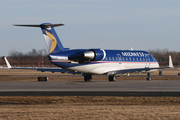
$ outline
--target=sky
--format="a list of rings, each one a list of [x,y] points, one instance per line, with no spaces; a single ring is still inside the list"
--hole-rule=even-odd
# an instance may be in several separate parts
[[[0,34],[0,56],[8,56],[12,51],[16,51],[26,53],[34,49],[39,50],[47,48],[40,28],[33,28],[12,26],[15,24],[39,24],[48,22],[49,23],[62,23],[66,26],[56,27],[55,29],[64,47],[74,49],[89,49],[93,48],[112,49],[131,49],[131,47],[136,50],[146,50],[167,49],[170,51],[180,51],[180,0],[0,0],[0,27],[1,25]]]

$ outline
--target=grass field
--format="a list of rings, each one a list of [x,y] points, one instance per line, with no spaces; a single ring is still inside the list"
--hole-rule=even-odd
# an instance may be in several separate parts
[[[180,119],[180,97],[124,97],[90,96],[30,96],[24,97],[20,96],[0,96],[0,120],[9,119],[17,120],[26,119],[41,119],[45,120],[54,119],[66,120],[73,119],[99,119],[103,120],[106,119],[110,120],[117,119],[124,119],[128,120],[135,119],[141,119],[152,120],[156,119],[159,120]],[[50,77],[50,81],[83,81],[83,77],[78,75],[74,76],[62,76],[67,74],[51,73],[43,73],[35,71],[23,70],[8,70],[0,69],[0,82],[9,81],[7,82],[16,81],[37,81],[37,77],[17,76],[13,75],[47,75]],[[163,75],[175,75],[175,77],[156,77],[159,79],[176,79],[179,80],[180,78],[179,76],[177,76],[180,70],[162,70]],[[144,80],[145,76],[141,77],[126,77],[118,78],[117,80],[135,79]],[[92,80],[99,81],[97,80],[107,81],[107,76],[96,76]],[[60,76],[52,77],[51,75],[62,75]],[[154,75],[158,75],[158,72],[152,74]]]
[[[80,97],[76,96],[66,97],[68,96],[58,97],[36,96],[34,97],[30,96],[26,97],[22,97],[18,96],[12,97],[2,96],[4,97],[0,97],[0,119],[47,119],[45,120],[54,119],[66,120],[73,119],[112,119],[142,119],[151,120],[158,119],[162,120],[167,119],[167,120],[172,119],[176,119],[176,120],[180,118],[180,97],[110,97],[100,96],[102,97],[96,96],[97,97],[89,96],[82,96]]]
[[[49,81],[84,81],[84,79],[82,75],[75,75],[58,73],[44,72],[39,72],[35,70],[22,70],[4,69],[0,69],[0,82],[4,82],[19,81],[37,81],[37,76],[46,76],[49,78]],[[180,73],[180,69],[173,69],[171,70],[161,70],[163,75],[170,75],[168,76],[153,76],[155,75],[159,75],[159,71],[155,72],[151,74],[152,76],[152,80],[180,80],[180,76],[178,76],[178,73]],[[120,80],[146,80],[146,74],[131,74],[129,75],[131,76],[123,75],[123,77],[117,77],[117,81]],[[95,75],[97,76],[93,76],[92,79],[94,81],[108,81],[108,76],[102,75],[104,76],[98,75],[100,76]],[[28,75],[26,76],[20,76],[22,75]],[[138,75],[142,75],[143,76],[140,76]],[[35,75],[37,75],[36,76],[32,76]],[[55,75],[57,76],[52,76]],[[71,76],[66,76],[69,75]],[[170,76],[173,75],[175,76]]]

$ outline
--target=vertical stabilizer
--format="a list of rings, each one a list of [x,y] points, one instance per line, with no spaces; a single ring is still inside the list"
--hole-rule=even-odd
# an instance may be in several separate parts
[[[48,49],[49,54],[51,53],[55,53],[60,52],[66,50],[63,46],[57,34],[56,35],[56,30],[55,32],[54,27],[61,26],[65,25],[63,24],[56,24],[46,23],[42,23],[44,24],[36,25],[14,25],[17,26],[34,27],[40,27],[42,31],[43,35],[45,39],[46,44]]]
[[[54,31],[54,27],[58,26],[62,26],[64,24],[56,24],[44,23],[40,25],[42,30],[43,34],[48,50],[49,53],[56,53],[62,51],[64,51],[64,48],[61,42],[60,41],[59,37],[57,35],[55,29]]]

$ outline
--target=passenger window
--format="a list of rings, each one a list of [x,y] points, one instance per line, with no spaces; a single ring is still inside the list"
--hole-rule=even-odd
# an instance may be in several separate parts
[[[111,57],[109,57],[109,60],[111,60]]]
[[[123,56],[123,60],[124,62],[124,58]]]
[[[129,57],[130,62],[131,61],[131,57]]]
[[[114,61],[114,57],[112,57],[113,62]]]

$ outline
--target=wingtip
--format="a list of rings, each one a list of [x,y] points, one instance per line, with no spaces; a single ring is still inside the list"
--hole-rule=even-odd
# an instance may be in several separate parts
[[[172,68],[173,68],[173,64],[172,59],[170,54],[169,57],[169,67]]]
[[[3,56],[7,65],[7,66],[9,69],[12,68],[9,62],[5,56]]]

